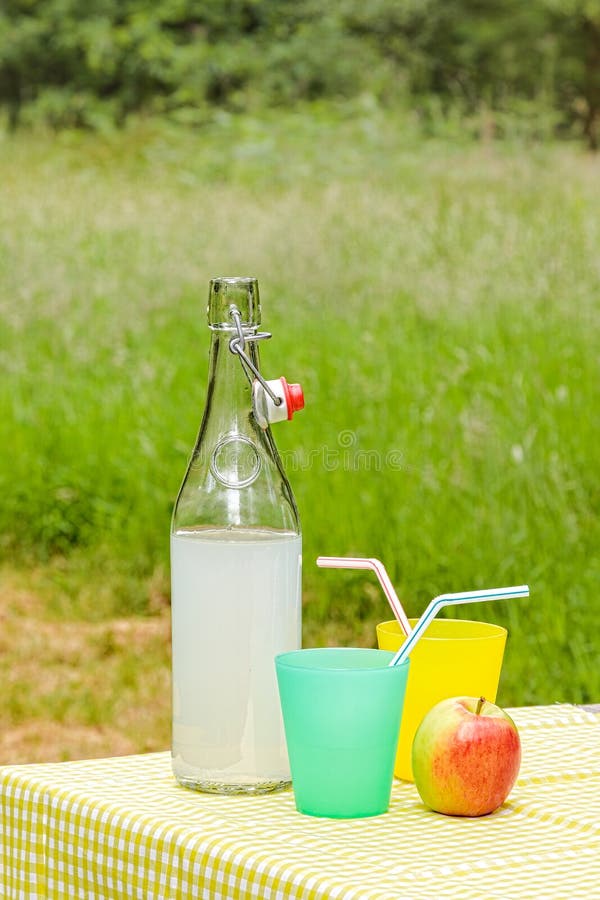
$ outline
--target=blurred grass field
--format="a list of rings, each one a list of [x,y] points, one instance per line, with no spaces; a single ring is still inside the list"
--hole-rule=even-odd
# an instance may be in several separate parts
[[[263,371],[303,382],[307,409],[274,432],[300,508],[304,534],[304,643],[374,644],[374,623],[391,615],[372,575],[316,570],[316,555],[370,555],[382,558],[410,615],[418,614],[435,593],[529,582],[531,600],[461,609],[458,615],[498,621],[511,631],[498,701],[506,705],[600,699],[600,640],[598,636],[599,516],[600,161],[569,145],[475,143],[456,133],[425,141],[406,119],[355,108],[353,116],[320,111],[219,119],[195,132],[142,122],[123,133],[0,136],[0,491],[2,670],[5,702],[0,709],[0,754],[9,759],[151,749],[169,744],[168,539],[170,511],[201,419],[209,337],[205,317],[208,278],[216,274],[255,274],[260,280],[264,325],[275,337],[262,351]],[[39,737],[61,726],[56,742]]]

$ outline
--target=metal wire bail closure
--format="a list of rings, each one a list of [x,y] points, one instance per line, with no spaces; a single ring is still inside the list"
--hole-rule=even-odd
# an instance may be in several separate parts
[[[284,377],[269,381],[265,380],[245,351],[246,342],[269,339],[273,336],[268,332],[257,332],[250,334],[244,334],[240,312],[234,304],[229,311],[235,325],[236,335],[229,342],[230,351],[238,355],[242,366],[253,375],[252,393],[253,413],[258,424],[264,430],[273,422],[292,419],[293,413],[304,408],[304,398],[301,386],[297,384],[289,384]]]

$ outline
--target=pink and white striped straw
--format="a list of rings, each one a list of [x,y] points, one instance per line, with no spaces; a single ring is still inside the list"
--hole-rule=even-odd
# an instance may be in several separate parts
[[[408,637],[412,630],[405,612],[384,566],[378,559],[372,558],[332,557],[319,556],[317,560],[317,566],[326,568],[353,569],[370,570],[375,572],[392,610],[404,634]]]

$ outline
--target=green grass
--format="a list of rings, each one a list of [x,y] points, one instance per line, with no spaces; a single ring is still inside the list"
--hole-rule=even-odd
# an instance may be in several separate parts
[[[411,615],[440,592],[529,582],[532,599],[460,610],[460,614],[508,624],[510,634],[499,700],[506,704],[599,699],[600,685],[597,590],[600,578],[599,461],[600,162],[569,146],[477,145],[457,137],[423,141],[409,121],[366,110],[349,116],[318,111],[257,118],[221,118],[195,134],[148,123],[109,137],[30,135],[0,138],[0,441],[0,545],[5,563],[23,572],[34,563],[51,616],[92,619],[149,611],[151,594],[167,590],[169,516],[202,413],[209,337],[204,317],[208,279],[214,274],[254,274],[261,284],[264,324],[275,336],[262,355],[264,373],[303,382],[308,405],[292,424],[273,428],[299,504],[304,534],[305,643],[373,643],[374,624],[390,613],[371,575],[320,571],[313,564],[318,553],[373,555],[383,559]]]

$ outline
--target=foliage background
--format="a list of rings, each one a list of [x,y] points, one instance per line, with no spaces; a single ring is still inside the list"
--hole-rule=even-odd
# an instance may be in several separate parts
[[[366,93],[384,106],[415,108],[426,127],[433,110],[453,108],[468,117],[484,106],[492,115],[493,127],[501,131],[506,113],[530,119],[532,128],[584,135],[591,146],[597,146],[600,109],[600,0],[395,0],[344,0],[324,5],[318,0],[121,0],[5,0],[0,11],[0,97],[13,127],[21,121],[45,121],[56,126],[106,127],[139,110],[160,112],[187,122],[202,122],[211,106],[240,111],[325,98],[352,98]]]

